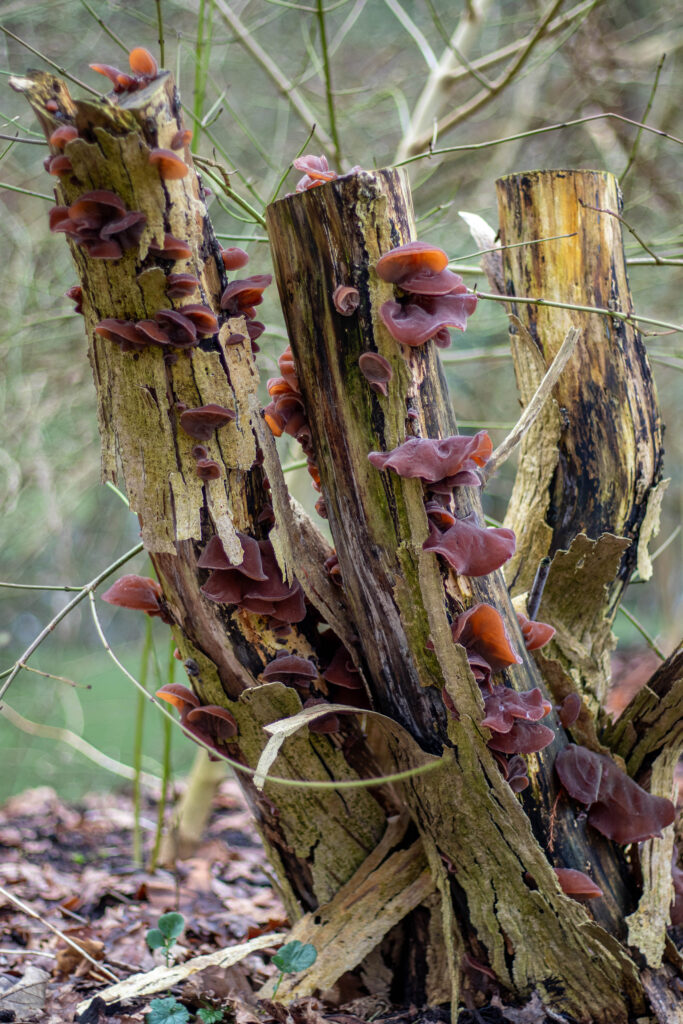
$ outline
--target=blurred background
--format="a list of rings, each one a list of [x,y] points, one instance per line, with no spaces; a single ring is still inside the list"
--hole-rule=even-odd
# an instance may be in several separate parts
[[[47,231],[53,181],[41,166],[47,150],[26,102],[7,87],[7,76],[46,66],[44,57],[103,93],[109,84],[87,66],[96,61],[127,67],[126,50],[142,44],[159,57],[159,11],[163,21],[164,65],[175,72],[198,152],[229,169],[232,187],[259,210],[272,197],[289,163],[305,145],[313,120],[334,140],[326,150],[335,168],[384,166],[405,155],[424,88],[435,83],[439,118],[470,105],[472,98],[488,92],[480,107],[437,140],[437,147],[487,142],[609,110],[681,137],[680,96],[683,17],[674,0],[655,6],[645,0],[542,4],[526,0],[328,0],[321,20],[318,5],[276,0],[158,0],[52,0],[48,3],[2,0],[0,131],[9,138],[0,144],[0,240],[4,279],[0,348],[0,581],[25,585],[82,586],[138,542],[137,523],[118,494],[100,484],[95,398],[82,323],[64,293],[76,280],[64,239]],[[619,120],[600,120],[410,165],[419,237],[440,245],[470,268],[465,281],[488,289],[460,210],[477,213],[497,228],[495,179],[512,171],[557,167],[606,169],[622,179],[625,219],[652,253],[679,263],[658,264],[629,231],[625,239],[636,312],[680,324],[683,250],[680,210],[681,145]],[[104,650],[85,600],[63,620],[31,660],[31,667],[68,678],[78,686],[22,670],[7,694],[8,705],[34,723],[66,727],[117,761],[131,765],[136,692]],[[671,539],[648,584],[630,586],[624,603],[666,655],[675,646],[681,610],[681,436],[678,426],[683,379],[683,336],[679,333],[647,337],[666,430],[665,474],[671,477],[655,549]],[[488,428],[497,444],[519,410],[502,304],[481,302],[464,335],[445,354],[445,368],[461,430]],[[48,783],[70,800],[91,789],[126,784],[61,742],[31,735],[0,717],[0,799],[29,786]],[[1,587],[0,592],[0,671],[9,668],[73,593]],[[251,254],[249,273],[270,272],[269,250],[262,228],[231,202],[214,195],[210,209],[222,245],[240,245]],[[103,629],[115,653],[132,673],[140,672],[144,616],[98,603]],[[659,661],[633,623],[618,614],[615,672],[624,677]],[[273,287],[258,316],[267,324],[259,358],[263,383],[276,372],[276,358],[287,343]],[[515,468],[512,459],[486,489],[485,509],[494,519],[503,519]],[[160,775],[162,723],[151,706],[146,716],[144,769]],[[287,473],[291,491],[310,511],[315,499],[305,468]],[[172,767],[178,776],[192,763],[194,746],[174,729]],[[153,631],[161,681],[166,681],[168,630],[155,621]],[[285,466],[300,459],[300,449],[286,438],[280,449]],[[141,554],[118,572],[150,573]],[[545,14],[547,29],[533,46],[527,45]],[[293,190],[299,175],[291,170],[280,192]],[[506,85],[505,71],[520,54],[524,58]],[[313,137],[304,151],[318,154],[325,148]],[[40,52],[31,54],[13,35]]]

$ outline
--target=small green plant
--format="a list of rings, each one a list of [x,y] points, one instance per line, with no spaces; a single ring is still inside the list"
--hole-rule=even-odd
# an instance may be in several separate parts
[[[147,932],[146,941],[150,950],[163,949],[166,965],[169,966],[171,950],[182,933],[185,925],[185,920],[182,914],[175,912],[169,912],[159,917],[156,928],[152,928]]]
[[[273,992],[274,999],[285,974],[297,973],[306,969],[314,964],[317,958],[317,952],[313,944],[303,944],[298,939],[284,945],[272,959],[273,964],[281,970]]]
[[[186,1008],[172,996],[164,998],[152,1000],[150,1004],[150,1010],[145,1016],[145,1024],[187,1024],[191,1016]],[[172,915],[163,915],[167,917]]]
[[[224,1019],[224,1011],[219,1008],[206,1007],[208,1008],[202,1008],[197,1011],[197,1015],[203,1024],[220,1024]]]

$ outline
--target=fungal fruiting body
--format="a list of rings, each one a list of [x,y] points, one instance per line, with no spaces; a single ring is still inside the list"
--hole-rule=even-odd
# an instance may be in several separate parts
[[[159,72],[157,63],[151,53],[141,46],[130,51],[129,56],[130,74],[108,64],[95,63],[90,65],[92,69],[108,78],[112,82],[114,95],[129,92],[133,92],[147,85],[156,78]]]
[[[380,279],[395,286],[395,299],[386,301],[380,308],[380,315],[391,336],[400,343],[417,348],[433,338],[440,348],[450,345],[449,326],[465,331],[468,317],[476,310],[477,297],[468,292],[460,276],[447,269],[448,257],[439,247],[416,241],[391,250],[379,259],[375,268]]]
[[[127,574],[120,578],[106,591],[101,596],[102,600],[119,607],[142,611],[151,617],[161,617],[164,622],[170,622],[162,603],[162,590],[160,584],[154,579],[132,574]]]
[[[560,781],[570,797],[588,807],[588,823],[608,838],[620,844],[632,843],[659,836],[663,828],[671,824],[675,816],[675,809],[671,800],[648,793],[616,765],[610,757],[576,745],[571,745],[557,755],[555,766]]]
[[[224,708],[214,705],[201,705],[195,694],[188,688],[180,684],[166,684],[157,691],[155,696],[175,707],[180,713],[180,720],[185,729],[194,738],[218,753],[223,753],[222,744],[233,739],[237,735],[238,729],[234,716]],[[217,760],[210,753],[210,759]]]
[[[293,159],[293,167],[297,170],[304,172],[304,176],[299,180],[296,186],[296,193],[312,189],[330,181],[335,180],[338,176],[336,172],[330,169],[326,157],[322,155],[318,157],[310,155]]]
[[[288,584],[284,582],[270,541],[257,541],[245,534],[238,533],[243,551],[243,560],[238,566],[229,561],[219,537],[212,538],[197,563],[199,567],[212,569],[211,575],[201,589],[204,596],[215,602],[236,605],[245,611],[266,616],[271,622],[288,624],[303,621],[307,612],[302,588],[298,581]]]
[[[397,475],[407,478],[419,478],[428,483],[444,483],[449,490],[456,486],[481,486],[481,480],[476,471],[487,463],[492,451],[492,442],[484,430],[473,436],[457,435],[442,439],[410,438],[390,452],[371,452],[368,457],[372,465],[381,470],[392,469]]]
[[[146,215],[139,211],[128,211],[120,197],[108,190],[95,190],[84,194],[69,206],[57,206],[50,209],[49,221],[50,231],[65,233],[77,244],[84,248],[91,258],[120,259],[124,252],[134,248],[138,245],[147,220]]]

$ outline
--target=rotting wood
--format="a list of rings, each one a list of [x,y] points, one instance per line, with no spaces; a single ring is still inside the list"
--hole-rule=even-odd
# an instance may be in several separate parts
[[[469,911],[465,929],[474,928],[498,976],[518,989],[544,984],[541,974],[564,978],[562,996],[553,1003],[585,1014],[585,988],[590,987],[594,1019],[625,1019],[625,1002],[639,1003],[637,972],[623,949],[575,906],[547,914],[556,892],[545,855],[536,844],[520,805],[503,782],[474,723],[481,717],[479,693],[460,649],[453,647],[445,613],[446,600],[436,559],[421,548],[427,532],[420,482],[374,471],[367,461],[368,451],[396,447],[411,430],[434,438],[457,430],[434,348],[401,349],[383,327],[377,310],[393,291],[372,270],[379,255],[414,237],[411,212],[402,175],[391,170],[353,175],[274,203],[266,213],[280,294],[349,607],[359,632],[359,653],[376,708],[408,730],[418,744],[409,754],[404,736],[389,741],[384,764],[405,769],[456,741],[459,755],[467,733],[468,757],[453,760],[448,770],[414,780],[405,786],[409,806],[420,829],[452,863]],[[449,594],[462,607],[482,599],[501,609],[514,636],[518,631],[501,573],[478,579],[449,576]],[[532,817],[544,838],[553,795],[552,766],[557,746],[533,759],[538,804],[531,798]],[[387,399],[371,392],[356,366],[360,353],[377,350],[392,365],[393,375]],[[573,813],[563,801],[557,811],[556,845],[563,856],[588,857],[587,837],[576,831]],[[606,893],[624,895],[621,867],[608,844],[591,839],[590,861],[603,862],[600,882]],[[336,315],[331,294],[340,283],[351,284],[361,293],[358,314],[351,319]],[[491,863],[483,872],[480,854],[471,846],[474,833],[492,826],[496,835],[479,836],[482,849],[495,849],[501,878],[491,887]],[[529,658],[506,676],[521,690],[542,682]],[[446,684],[462,715],[460,726],[447,722],[437,691]],[[474,509],[481,515],[478,493],[462,488],[457,494],[460,515]],[[596,911],[616,931],[623,930],[617,901]],[[551,918],[566,925],[560,948],[544,930]],[[604,943],[605,962],[597,975],[591,965],[595,941]],[[530,893],[522,879],[525,870],[535,876],[544,894]],[[502,922],[498,914],[513,905],[524,910]],[[406,416],[408,406],[417,414],[417,426],[411,428]],[[497,812],[491,804],[491,786],[502,801]],[[567,981],[569,960],[581,985]],[[434,642],[436,659],[425,652],[430,634]],[[470,828],[459,828],[471,809]]]
[[[522,400],[528,387],[525,361],[515,335],[519,321],[548,366],[572,324],[583,332],[568,371],[561,378],[553,394],[561,414],[558,465],[553,473],[547,461],[543,476],[519,475],[505,520],[517,533],[518,549],[505,574],[517,593],[528,589],[541,556],[567,547],[581,531],[594,540],[609,532],[633,541],[622,560],[619,573],[608,589],[606,608],[613,614],[622,591],[636,565],[638,537],[651,493],[661,476],[662,438],[655,388],[642,339],[631,325],[586,313],[511,302],[510,308],[515,317],[511,331],[516,372]],[[615,177],[603,171],[527,171],[503,177],[497,184],[505,282],[508,295],[536,295],[566,303],[618,309],[629,313],[632,309],[620,224],[621,198]],[[520,461],[534,460],[537,437],[530,433],[522,444]],[[573,235],[525,246],[518,243],[559,235]]]
[[[285,575],[302,571],[309,602],[350,644],[354,627],[360,639],[354,652],[378,709],[392,715],[379,746],[345,723],[336,739],[304,733],[288,738],[277,759],[278,773],[292,780],[348,780],[438,763],[438,770],[404,783],[403,798],[423,839],[389,855],[400,870],[381,876],[395,887],[394,917],[431,945],[432,965],[441,964],[449,975],[441,984],[418,977],[419,959],[411,956],[407,990],[419,996],[449,990],[456,1005],[461,958],[474,938],[503,985],[522,996],[537,988],[549,1005],[584,1022],[619,1024],[644,1007],[636,964],[620,943],[629,896],[623,858],[611,845],[579,830],[567,801],[556,806],[552,763],[566,736],[530,761],[531,786],[522,805],[503,780],[480,729],[481,697],[461,649],[452,645],[447,616],[479,600],[498,606],[522,652],[520,634],[501,573],[477,581],[442,573],[435,557],[421,548],[427,530],[420,483],[379,474],[366,463],[369,448],[392,448],[406,436],[406,397],[417,416],[417,429],[432,437],[454,433],[456,428],[434,345],[403,353],[380,324],[376,310],[391,291],[373,272],[376,256],[413,235],[412,213],[402,177],[394,172],[361,173],[275,204],[268,213],[281,287],[346,591],[338,596],[319,570],[326,544],[312,523],[288,501],[280,473],[273,501],[279,518],[275,543]],[[240,728],[234,755],[255,766],[266,742],[263,724],[297,715],[302,703],[292,687],[258,681],[263,666],[279,648],[316,658],[320,639],[315,617],[282,642],[260,617],[209,604],[199,592],[198,542],[217,532],[229,552],[236,552],[236,528],[262,538],[257,519],[267,496],[262,467],[253,461],[259,441],[270,472],[276,469],[274,446],[266,444],[256,396],[258,376],[249,352],[224,343],[236,325],[227,322],[217,337],[167,366],[155,351],[134,360],[93,338],[93,364],[100,403],[104,472],[114,474],[117,456],[164,589],[182,656],[192,660],[192,682],[201,700],[232,709]],[[91,101],[75,104],[50,74],[23,85],[47,132],[54,126],[44,100],[59,94],[62,116],[74,119],[85,138],[74,141],[75,168],[82,188],[123,186],[130,166],[130,202],[148,213],[138,260],[163,228],[192,242],[192,269],[201,279],[204,298],[216,310],[225,278],[197,176],[162,185],[142,155],[179,125],[180,107],[169,75],[119,106]],[[349,879],[372,873],[389,809],[401,802],[399,786],[372,796],[370,789],[319,791],[283,788],[268,780],[263,794],[242,778],[293,920],[323,904],[331,905]],[[105,315],[136,319],[166,306],[162,266],[139,266],[133,254],[107,268],[78,250],[73,252],[85,289],[88,328]],[[198,487],[173,407],[177,401],[227,403],[232,393],[239,418],[210,444],[226,476],[208,487]],[[561,893],[545,851],[565,866],[592,866],[606,896],[591,913]],[[360,352],[377,347],[394,367],[393,390],[387,402],[369,393],[354,364]],[[360,328],[333,315],[329,300],[341,273],[361,291]],[[544,682],[526,652],[523,663],[505,676],[519,690]],[[482,512],[476,490],[458,493],[458,513]],[[376,912],[366,951],[375,957],[385,924]],[[443,686],[460,708],[460,721],[449,721],[440,698]],[[64,185],[66,202],[80,193],[71,176]]]

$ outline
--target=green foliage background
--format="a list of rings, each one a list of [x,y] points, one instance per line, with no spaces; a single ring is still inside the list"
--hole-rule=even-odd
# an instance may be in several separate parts
[[[76,280],[63,237],[47,233],[48,200],[2,189],[0,229],[4,287],[0,345],[0,579],[17,583],[83,584],[137,541],[137,524],[117,495],[100,485],[95,402],[82,325],[63,293]],[[317,5],[285,1],[161,0],[167,66],[175,72],[189,114],[205,118],[208,126],[194,136],[201,154],[216,159],[231,172],[231,185],[254,205],[267,200],[310,131],[224,19],[226,9],[240,16],[250,40],[258,43],[305,99],[320,125],[330,128]],[[647,122],[680,137],[680,62],[683,22],[673,0],[654,6],[644,0],[607,0],[579,5],[579,15],[538,45],[507,89],[439,142],[439,146],[483,142],[608,110],[642,121],[662,53],[668,53]],[[325,21],[334,108],[345,168],[391,164],[427,75],[432,51],[439,59],[465,4],[439,0],[328,0]],[[603,118],[578,126],[411,166],[420,237],[441,244],[453,258],[476,250],[457,210],[472,211],[496,225],[495,178],[527,167],[597,167],[622,175],[637,136],[635,127]],[[130,764],[135,699],[129,682],[117,672],[98,640],[85,602],[62,623],[31,664],[91,686],[88,691],[22,672],[7,695],[13,707],[35,721],[66,725],[114,757]],[[87,68],[93,60],[127,66],[124,49],[143,44],[158,55],[157,4],[76,0],[29,4],[5,1],[0,14],[5,28],[96,89],[106,90],[106,81]],[[511,361],[494,351],[507,342],[503,306],[482,301],[466,335],[455,338],[446,367],[456,412],[465,429],[513,422],[519,410]],[[625,218],[661,257],[683,254],[680,221],[680,145],[644,132],[624,186]],[[31,739],[0,719],[3,766],[0,795],[45,782],[69,796],[116,781],[62,745]],[[676,412],[680,405],[683,346],[681,333],[648,339],[667,429],[666,474],[674,477],[666,500],[659,543],[669,537],[681,520],[681,440]],[[667,652],[673,646],[681,605],[679,536],[656,563],[653,582],[630,588],[625,603]],[[0,589],[0,668],[10,665],[69,597],[65,593]],[[526,36],[545,8],[530,0],[477,0],[485,15],[467,53],[470,62]],[[681,266],[633,265],[630,272],[635,308],[643,314],[680,323]],[[231,202],[214,195],[210,209],[223,244],[242,244],[251,254],[250,273],[269,271],[269,251],[262,230]],[[42,168],[45,146],[4,143],[0,176],[6,184],[51,197],[53,181]],[[135,613],[100,607],[108,640],[131,671],[138,671],[143,624]],[[42,139],[23,100],[5,87],[0,94],[0,131],[27,140]],[[275,373],[277,356],[287,342],[273,293],[262,308],[267,330],[259,359],[264,380]],[[6,34],[0,37],[0,81],[45,63]],[[509,463],[486,490],[488,514],[502,520],[515,466]],[[161,725],[148,721],[145,768],[158,772]],[[469,74],[455,83],[446,109],[457,108],[482,87]],[[314,498],[305,469],[288,475],[293,493],[311,509]],[[173,767],[182,772],[192,758],[192,746],[178,734]],[[644,641],[621,615],[615,626],[626,647]],[[633,236],[626,235],[628,257],[647,256]],[[158,650],[165,661],[166,629],[155,623]],[[285,464],[300,457],[294,443],[281,446]],[[140,555],[126,570],[147,574],[145,557]],[[398,16],[410,18],[421,34],[406,29]],[[291,171],[284,188],[291,191],[299,175]],[[305,151],[322,151],[314,138]],[[484,72],[494,78],[504,63]],[[575,9],[563,3],[558,17]]]

